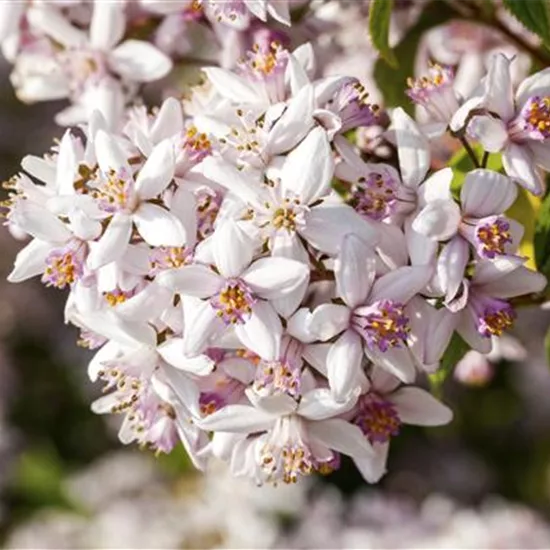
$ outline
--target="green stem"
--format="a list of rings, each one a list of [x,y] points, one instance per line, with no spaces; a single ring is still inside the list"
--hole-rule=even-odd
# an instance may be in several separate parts
[[[467,140],[464,136],[462,136],[458,138],[461,142],[471,159],[473,163],[476,168],[480,168],[480,164],[478,159],[475,153]]]

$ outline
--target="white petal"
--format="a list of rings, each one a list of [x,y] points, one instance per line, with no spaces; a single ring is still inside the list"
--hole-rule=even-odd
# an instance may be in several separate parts
[[[362,240],[352,234],[349,234],[344,237],[339,254],[336,259],[334,269],[337,291],[344,301],[350,308],[354,308],[365,301],[369,293],[376,274],[376,260],[373,249],[367,246]]]
[[[216,229],[213,239],[213,253],[217,267],[222,275],[227,278],[239,276],[251,263],[254,251],[253,244],[239,224],[230,218]]]
[[[280,154],[289,151],[299,143],[307,134],[313,125],[314,96],[312,86],[309,85],[302,88],[299,93],[289,100],[284,112],[271,128],[267,137],[266,152],[272,155]]]
[[[252,105],[262,103],[262,98],[248,82],[247,80],[227,70],[215,67],[208,67],[202,69],[215,89],[221,96],[229,99],[237,103],[247,103]]]
[[[503,166],[507,174],[517,180],[520,185],[535,195],[541,195],[544,190],[544,183],[540,173],[535,164],[534,156],[528,146],[514,143],[510,143],[503,152],[502,157]]]
[[[186,241],[186,234],[183,226],[176,216],[162,207],[148,203],[141,203],[137,210],[134,212],[132,217],[137,230],[144,240],[151,246],[162,246],[179,247],[184,245]]]
[[[251,316],[244,324],[235,326],[235,332],[244,345],[264,359],[267,360],[274,360],[279,358],[282,330],[282,326],[279,318],[271,306],[267,302],[259,301],[252,308],[252,312]]]
[[[400,170],[404,184],[408,187],[415,188],[420,184],[428,170],[430,165],[430,155],[428,142],[412,118],[401,108],[396,108],[393,112],[392,118],[393,126],[395,130],[398,152]]]
[[[405,383],[411,383],[414,381],[416,372],[410,350],[405,347],[393,347],[384,352],[377,350],[371,350],[366,348],[366,353],[373,363],[385,369],[390,373],[398,378]]]
[[[507,177],[491,170],[477,169],[468,173],[461,189],[461,202],[464,215],[480,218],[502,213],[508,209],[514,202],[517,196],[517,189],[515,184]]]
[[[76,156],[76,149],[75,144],[71,135],[70,130],[67,130],[63,136],[59,146],[59,152],[57,157],[56,170],[56,187],[59,194],[67,194],[74,193],[74,183],[78,162]]]
[[[405,304],[416,294],[420,292],[429,282],[433,274],[433,266],[429,265],[423,266],[404,266],[394,270],[384,275],[375,281],[368,301],[371,303],[380,300],[386,299]]]
[[[469,249],[468,242],[459,236],[455,236],[450,242],[445,245],[441,251],[437,261],[437,276],[442,290],[445,294],[445,299],[447,302],[452,300],[456,295],[464,278],[466,266],[469,259]]]
[[[213,338],[220,335],[226,328],[223,323],[216,314],[216,312],[209,302],[204,302],[199,304],[193,315],[185,318],[184,345],[184,354],[190,356],[195,356],[201,354],[208,346]]]
[[[331,347],[327,359],[327,370],[329,385],[334,395],[335,400],[339,402],[346,401],[349,397],[350,393],[358,387],[358,377],[361,370],[361,366],[363,358],[363,345],[360,337],[354,330],[346,330]]]
[[[241,277],[255,294],[267,300],[271,300],[283,297],[290,293],[305,282],[309,276],[309,269],[307,265],[297,261],[279,257],[271,257],[267,258],[261,258],[253,263],[242,275]]]
[[[158,347],[157,351],[166,362],[178,369],[189,372],[198,376],[204,376],[210,373],[213,369],[215,365],[214,361],[205,355],[200,355],[193,357],[185,356],[183,349],[183,339],[179,338],[170,338]]]
[[[125,30],[126,18],[124,12],[124,3],[120,2],[95,2],[94,6],[92,20],[90,26],[90,42],[92,47],[100,50],[107,51],[111,49],[122,39]]]
[[[209,431],[220,431],[234,433],[251,433],[265,430],[270,428],[273,424],[276,418],[272,415],[264,411],[250,406],[242,405],[229,405],[202,419],[196,421],[200,428]]]
[[[306,226],[300,233],[304,238],[319,250],[328,254],[337,254],[343,239],[346,234],[352,233],[356,235],[368,244],[375,244],[378,239],[378,232],[374,224],[369,222],[363,218],[348,205],[324,202],[324,203],[311,209],[306,216]]]
[[[11,221],[17,225],[20,229],[38,239],[51,242],[62,243],[70,239],[72,235],[66,224],[61,221],[58,217],[53,215],[49,211],[35,203],[28,201],[22,201],[12,210]]]
[[[52,38],[57,42],[67,47],[74,47],[83,46],[87,40],[85,33],[70,24],[68,20],[56,7],[41,3],[28,9],[26,16],[31,26],[37,31],[42,31],[43,34]]]
[[[389,442],[384,443],[375,443],[373,446],[373,457],[354,457],[354,462],[359,471],[366,481],[370,483],[377,483],[384,475],[388,471],[386,466],[389,447]]]
[[[502,54],[493,55],[485,82],[485,88],[486,88],[484,100],[485,107],[491,112],[495,112],[503,121],[508,122],[514,115],[514,101],[511,77],[510,72],[510,64],[511,60],[507,58]]]
[[[100,240],[91,249],[87,261],[89,269],[97,269],[111,262],[115,261],[123,256],[128,246],[132,230],[131,217],[121,214],[113,216]]]
[[[419,204],[423,206],[428,202],[439,200],[447,200],[451,199],[451,189],[450,189],[453,177],[453,172],[451,168],[444,168],[433,173],[418,189]]]
[[[329,190],[334,170],[334,162],[329,142],[325,131],[320,128],[314,128],[307,136],[286,158],[281,173],[281,180],[284,189],[293,193],[305,204],[309,204],[322,196]]]
[[[347,402],[336,402],[333,395],[327,388],[316,388],[303,394],[297,413],[301,416],[310,420],[322,420],[339,415],[350,410],[355,404],[357,400],[357,395],[352,395]]]
[[[263,396],[258,394],[249,386],[244,392],[253,406],[274,416],[282,416],[293,413],[296,410],[297,406],[296,400],[284,393]]]
[[[131,82],[149,82],[157,80],[167,75],[172,68],[172,62],[167,56],[154,46],[146,42],[135,40],[127,40],[110,52],[109,59],[109,64],[112,70],[120,75],[125,79]]]
[[[435,364],[441,359],[452,337],[454,331],[459,320],[458,316],[443,308],[437,310],[430,306],[430,317],[424,321],[427,323],[425,342],[424,360],[426,364]]]
[[[341,419],[330,419],[317,422],[312,422],[308,423],[308,435],[322,444],[336,451],[352,457],[362,457],[372,455],[372,448],[367,439],[358,427]]]
[[[508,141],[508,131],[503,121],[488,115],[480,115],[472,117],[468,126],[468,134],[472,136],[475,140],[479,141],[485,151],[492,153],[500,152],[504,147]]]
[[[545,287],[547,283],[546,278],[541,274],[521,266],[510,273],[496,280],[490,282],[485,285],[477,287],[478,290],[496,298],[506,299],[527,294],[541,292]]]
[[[426,426],[437,426],[447,424],[452,420],[453,414],[451,410],[437,400],[429,393],[417,387],[405,387],[398,390],[390,396],[390,400],[396,407],[400,420],[407,424]]]
[[[485,354],[490,352],[492,347],[492,339],[483,336],[478,332],[475,320],[477,316],[476,312],[473,311],[469,305],[466,308],[456,315],[458,315],[458,321],[456,326],[456,330],[459,334],[471,348]]]
[[[158,275],[157,279],[160,284],[169,288],[176,292],[200,298],[207,298],[212,296],[218,292],[222,286],[224,279],[218,275],[208,267],[197,264],[171,270]]]
[[[53,248],[51,244],[34,238],[30,243],[25,246],[17,255],[15,261],[13,269],[7,278],[8,281],[14,283],[20,282],[43,273],[47,256],[51,252]]]
[[[120,147],[118,143],[113,137],[102,130],[98,130],[94,141],[97,160],[102,171],[106,174],[111,170],[118,172],[122,172],[126,177],[130,178],[132,173],[125,154]]]
[[[313,311],[310,318],[308,328],[311,334],[316,336],[320,341],[327,341],[339,333],[348,328],[350,319],[351,311],[346,306],[335,304],[322,304]]]
[[[156,146],[140,171],[136,179],[136,192],[142,200],[152,199],[158,196],[168,186],[174,175],[175,157],[172,143],[166,139]]]
[[[442,200],[438,199],[430,202],[421,210],[412,223],[412,229],[421,234],[436,240],[444,241],[450,238],[456,234],[461,218],[461,214],[459,206],[452,200]]]
[[[181,132],[184,126],[182,107],[181,103],[175,98],[169,96],[162,104],[157,114],[150,132],[150,137],[154,144],[166,139],[171,138]]]
[[[520,110],[528,99],[533,96],[545,96],[550,94],[550,68],[546,68],[526,78],[519,86],[517,90],[516,97],[518,107]]]

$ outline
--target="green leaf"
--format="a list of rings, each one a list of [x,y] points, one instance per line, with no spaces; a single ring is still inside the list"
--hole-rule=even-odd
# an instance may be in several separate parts
[[[451,374],[458,361],[470,350],[470,347],[457,332],[455,332],[440,362],[439,369],[434,373],[428,376],[432,392],[438,397],[441,393],[442,386],[448,375]]]
[[[534,243],[534,248],[535,262],[538,270],[546,276],[550,276],[550,193],[542,200],[535,226]]]
[[[369,12],[369,31],[371,40],[373,45],[378,51],[383,59],[393,68],[397,68],[399,64],[389,44],[389,31],[391,19],[391,15],[393,6],[393,0],[371,0]]]
[[[549,4],[547,0],[503,0],[504,6],[523,26],[540,37],[547,47],[550,43],[550,17]]]
[[[374,76],[378,86],[384,98],[385,107],[401,106],[412,115],[413,106],[405,92],[408,78],[414,75],[414,64],[419,43],[425,32],[434,27],[442,24],[453,18],[459,17],[455,11],[445,3],[438,0],[434,0],[426,5],[419,19],[393,51],[395,58],[399,60],[399,68],[395,69],[382,58],[375,63]],[[374,3],[384,3],[384,0],[380,0]]]

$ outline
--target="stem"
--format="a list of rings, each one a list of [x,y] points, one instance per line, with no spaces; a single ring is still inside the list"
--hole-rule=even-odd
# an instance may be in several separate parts
[[[459,139],[470,157],[471,158],[473,163],[476,168],[480,168],[480,164],[478,159],[475,153],[465,137],[461,136]]]
[[[482,168],[486,168],[487,166],[488,161],[489,157],[489,152],[485,151],[482,158],[481,165]]]

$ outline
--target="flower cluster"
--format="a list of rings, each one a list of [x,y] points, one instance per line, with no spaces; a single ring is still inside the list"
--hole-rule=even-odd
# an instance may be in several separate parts
[[[549,167],[546,150],[550,124],[550,89],[547,69],[525,80],[513,98],[509,58],[496,55],[480,88],[464,99],[453,89],[454,73],[449,67],[432,66],[428,75],[410,82],[409,96],[433,117],[430,128],[418,124],[400,107],[387,113],[371,101],[357,77],[318,75],[313,47],[308,42],[292,50],[273,38],[258,40],[232,68],[204,67],[205,80],[184,102],[170,97],[152,111],[134,102],[142,84],[167,75],[173,62],[154,45],[126,36],[132,10],[120,3],[66,6],[35,2],[22,13],[21,33],[4,39],[19,41],[14,80],[20,96],[33,100],[68,96],[73,104],[57,118],[62,123],[85,122],[77,129],[69,129],[46,157],[25,156],[21,172],[10,180],[7,225],[14,235],[33,237],[17,257],[10,282],[40,276],[45,285],[69,290],[64,318],[81,329],[81,344],[96,351],[88,370],[91,379],[103,382],[105,395],[93,403],[94,412],[121,415],[120,441],[167,453],[181,442],[196,466],[203,470],[211,456],[226,460],[234,474],[262,483],[294,483],[302,476],[339,469],[341,454],[351,457],[368,482],[376,482],[385,472],[389,444],[406,423],[434,427],[451,421],[452,411],[415,383],[424,373],[435,373],[455,331],[472,349],[488,354],[494,337],[502,335],[515,322],[514,298],[543,290],[546,278],[527,268],[519,248],[523,226],[506,214],[518,195],[517,183],[540,194],[543,182],[535,165]],[[290,23],[286,1],[141,2],[139,10],[156,10],[190,24],[195,18],[243,30],[254,16]],[[468,172],[459,190],[450,167],[433,170],[430,139],[448,131],[462,139],[477,139],[488,153],[501,151],[506,175],[483,167]],[[353,140],[354,131],[389,126],[383,138],[395,154],[384,160],[373,153],[366,159]],[[41,56],[42,74],[28,56]]]

